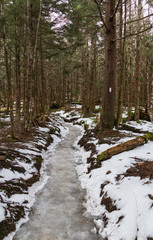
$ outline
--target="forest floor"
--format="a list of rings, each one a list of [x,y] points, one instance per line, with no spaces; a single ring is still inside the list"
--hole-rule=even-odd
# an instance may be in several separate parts
[[[41,238],[50,240],[49,235],[53,235],[55,239],[62,240],[66,239],[73,240],[87,239],[130,240],[149,240],[153,239],[153,231],[152,227],[153,213],[153,142],[149,141],[145,144],[132,150],[123,152],[114,156],[109,159],[102,162],[97,161],[99,154],[113,147],[142,135],[146,132],[153,132],[153,124],[146,121],[132,122],[127,122],[125,126],[132,130],[116,130],[101,132],[97,127],[96,114],[89,118],[83,118],[79,110],[72,109],[69,112],[59,111],[49,116],[45,125],[34,128],[32,132],[18,135],[18,140],[12,141],[9,135],[9,120],[7,116],[0,117],[3,118],[0,130],[1,131],[0,140],[1,144],[0,151],[0,239],[3,239],[8,233],[14,231],[4,240],[11,240],[15,233],[15,228],[19,229],[21,225],[30,218],[29,223],[23,225],[14,239],[39,239],[38,236],[25,234],[26,232],[36,229],[37,221],[43,216],[47,218],[47,207],[44,216],[41,206],[45,200],[48,207],[53,210],[51,219],[56,221],[52,224],[48,221],[48,225],[53,225],[53,229],[57,229],[54,236],[46,223],[45,233],[49,234]],[[65,162],[64,151],[72,170],[72,175],[64,174],[64,170]],[[60,176],[67,176],[66,184],[68,193],[61,183],[62,190],[60,189],[58,179],[64,184],[64,180],[59,178],[58,174],[60,171]],[[57,219],[61,219],[59,227],[66,230],[59,233]],[[77,179],[78,176],[82,188],[86,191],[80,191]],[[62,216],[66,219],[66,225],[63,225]],[[76,215],[76,222],[72,220],[72,215]],[[61,162],[61,168],[60,163],[55,165],[59,158]],[[43,198],[52,199],[50,203]],[[55,188],[51,188],[52,180]],[[62,143],[64,152],[61,153]],[[34,203],[33,211],[30,210]],[[75,234],[80,230],[80,235]],[[76,125],[78,130],[74,127],[71,125]],[[56,211],[60,217],[56,217]],[[48,196],[49,191],[53,192]],[[71,203],[73,207],[69,209]],[[75,144],[71,147],[74,140]],[[50,172],[50,178],[47,172]],[[81,131],[81,135],[77,134]],[[70,159],[67,155],[71,155]],[[35,195],[37,191],[39,195]],[[66,196],[70,196],[68,200]],[[74,198],[76,201],[74,205]],[[31,230],[29,226],[33,227]],[[73,232],[70,231],[74,228]],[[75,168],[77,172],[76,176]]]

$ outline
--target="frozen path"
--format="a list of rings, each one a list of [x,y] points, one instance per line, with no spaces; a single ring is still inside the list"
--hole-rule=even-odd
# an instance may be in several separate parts
[[[99,239],[97,235],[91,232],[91,229],[94,227],[93,222],[83,216],[85,210],[82,205],[83,199],[83,193],[81,193],[80,187],[75,169],[74,154],[75,150],[73,147],[73,143],[76,139],[80,132],[77,128],[69,125],[70,131],[66,139],[60,143],[55,152],[53,156],[51,156],[51,160],[47,168],[47,173],[50,177],[47,183],[43,189],[37,195],[35,204],[30,215],[30,220],[20,228],[17,233],[13,239],[16,240],[84,240],[95,240]]]

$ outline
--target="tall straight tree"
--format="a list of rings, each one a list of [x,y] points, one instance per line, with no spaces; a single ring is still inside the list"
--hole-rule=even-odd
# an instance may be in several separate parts
[[[125,0],[124,7],[124,28],[122,22],[123,22],[122,18],[123,12],[123,8],[121,4],[120,9],[120,28],[119,32],[120,42],[120,47],[119,57],[120,61],[119,72],[119,87],[118,106],[116,122],[116,127],[118,128],[120,121],[122,117],[123,93],[123,88],[125,77],[125,51],[126,37],[125,39],[126,31],[126,23],[127,9],[127,5]],[[124,29],[123,34],[123,41],[122,38],[122,29]]]
[[[131,88],[132,84],[132,38],[133,37],[129,38],[128,55],[129,53],[128,58],[128,70],[127,87],[127,99],[128,115],[128,121],[132,120],[131,119],[132,105],[132,86]],[[129,35],[131,35],[132,31],[132,22],[131,24],[132,16],[132,2],[133,1],[129,0],[129,9],[128,7],[129,15],[129,22],[130,20],[129,29]]]
[[[104,78],[103,99],[103,112],[101,118],[102,129],[111,129],[114,127],[115,115],[115,96],[116,74],[116,13],[120,3],[120,0],[118,0],[117,5],[115,0],[108,0],[104,3],[106,4],[105,11],[105,19],[103,16],[103,1],[98,2],[98,0],[94,0],[97,6],[97,8],[99,12],[101,20],[102,21],[105,28],[105,59],[104,74]]]
[[[136,45],[136,49],[135,66],[135,119],[136,121],[139,120],[139,116],[140,100],[140,46],[141,48],[140,44],[141,44],[140,38],[140,34],[139,34],[141,27],[140,23],[142,22],[138,21],[137,28]],[[142,3],[141,1],[143,0],[138,0],[138,18],[142,17],[141,16],[142,10]]]
[[[17,0],[13,2],[14,6],[14,9],[16,9],[16,11],[14,11],[14,18],[15,32],[14,37],[15,35],[15,69],[16,87],[16,113],[18,124],[18,128],[20,128],[21,120],[21,100],[21,26],[20,28],[21,22],[21,16],[19,13],[21,9],[21,1]],[[18,8],[18,12],[17,10]]]
[[[32,21],[32,8],[33,6],[31,0],[27,0],[27,32],[26,45],[27,43],[26,50],[26,65],[27,63],[26,70],[26,79],[25,102],[25,114],[24,119],[25,125],[25,129],[29,129],[30,128],[31,114],[31,98],[32,80],[32,71],[33,61],[32,56],[33,58],[32,45],[32,32],[33,28]]]

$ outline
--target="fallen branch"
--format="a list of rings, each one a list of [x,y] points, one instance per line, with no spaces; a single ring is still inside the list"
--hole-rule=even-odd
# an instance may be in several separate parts
[[[153,133],[147,133],[149,134],[137,137],[136,138],[120,144],[114,147],[110,148],[107,150],[103,152],[99,155],[98,154],[97,160],[101,162],[111,158],[113,156],[123,152],[126,151],[132,150],[139,146],[141,146],[148,142],[148,140],[153,140]]]

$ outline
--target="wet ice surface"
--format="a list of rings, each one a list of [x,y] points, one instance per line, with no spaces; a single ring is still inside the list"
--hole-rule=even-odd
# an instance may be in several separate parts
[[[35,204],[30,215],[30,219],[27,223],[22,226],[13,239],[14,240],[57,240],[94,240],[101,239],[95,234],[90,230],[94,227],[93,220],[88,219],[84,216],[85,210],[82,204],[83,202],[83,196],[77,176],[75,168],[74,155],[75,150],[73,147],[73,143],[76,139],[80,132],[77,128],[69,125],[70,129],[70,133],[66,139],[60,143],[53,156],[50,157],[50,162],[47,168],[47,173],[50,177],[47,184],[45,186],[37,195]]]

